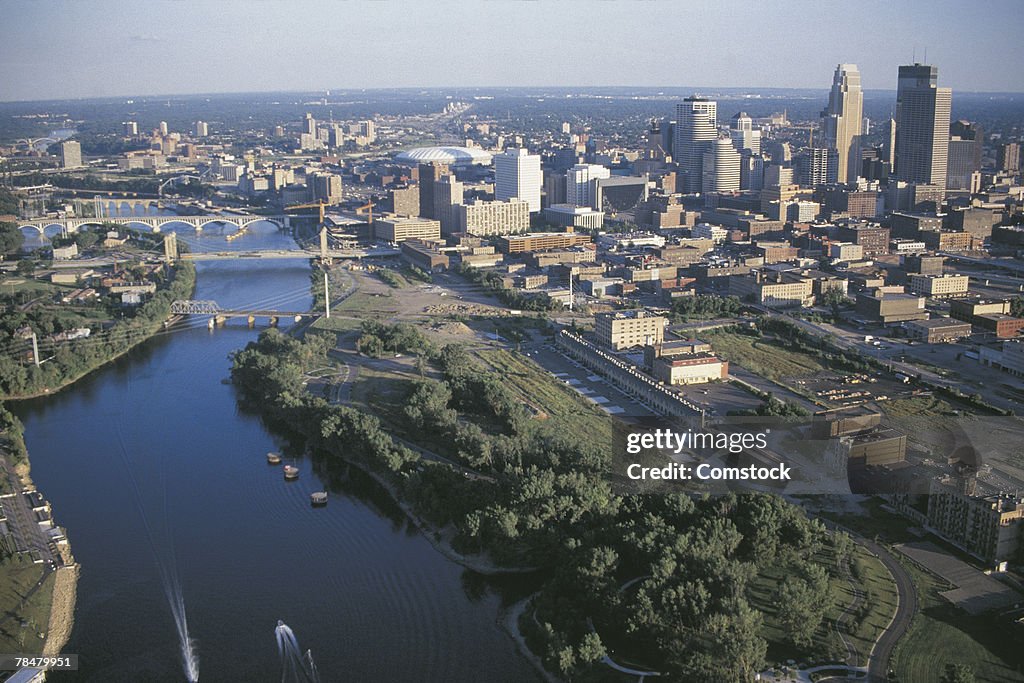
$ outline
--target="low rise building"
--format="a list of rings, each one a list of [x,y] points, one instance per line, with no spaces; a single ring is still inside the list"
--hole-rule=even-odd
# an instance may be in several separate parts
[[[434,272],[447,269],[449,265],[449,257],[440,251],[436,243],[412,239],[408,239],[401,242],[401,259],[427,272]]]
[[[1018,377],[1024,377],[1024,341],[1018,340],[1008,340],[1003,342],[998,349],[982,347],[979,353],[981,363]]]
[[[970,336],[972,332],[972,325],[959,320],[948,318],[933,318],[935,319],[908,321],[905,326],[908,338],[926,343],[942,343],[955,341]]]
[[[392,243],[399,243],[409,239],[426,240],[436,240],[441,238],[441,226],[440,221],[423,218],[394,216],[390,217],[376,218],[373,223],[373,231],[376,238]]]
[[[552,249],[564,249],[576,246],[591,244],[592,240],[589,235],[570,231],[564,232],[534,233],[500,236],[498,244],[499,250],[506,254],[517,253],[524,253]]]
[[[873,293],[865,292],[857,294],[856,303],[856,312],[869,320],[881,322],[885,325],[916,320],[926,320],[929,315],[925,307],[925,297],[911,294],[896,292],[887,292],[877,290]]]
[[[969,285],[969,279],[967,275],[956,275],[952,274],[936,275],[910,274],[909,278],[908,287],[911,292],[933,298],[946,298],[961,297],[967,294]]]
[[[633,310],[598,314],[595,318],[595,335],[601,343],[617,351],[640,346],[660,344],[664,341],[664,330],[668,320],[661,316],[653,315],[643,310]]]
[[[745,275],[735,275],[729,277],[729,294],[744,300],[751,301],[775,308],[814,305],[814,281],[797,271],[782,271],[758,270]]]
[[[604,213],[582,206],[576,206],[568,204],[555,204],[543,209],[543,216],[548,222],[557,226],[568,227],[585,230],[599,229],[603,227]]]
[[[654,359],[652,367],[652,373],[656,379],[668,385],[681,385],[698,384],[727,379],[728,375],[728,362],[720,359],[711,353],[695,353],[682,355],[664,356]]]

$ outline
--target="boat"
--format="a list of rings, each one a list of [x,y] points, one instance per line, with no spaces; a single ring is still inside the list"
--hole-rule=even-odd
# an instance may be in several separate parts
[[[272,465],[276,465],[281,463],[281,457],[278,453],[272,452],[268,452],[266,456],[267,463]]]
[[[310,494],[311,504],[314,506],[323,506],[327,504],[328,496],[327,491],[317,491]]]
[[[299,469],[291,465],[285,465],[283,469],[284,473],[285,480],[293,480],[298,479],[299,473]]]

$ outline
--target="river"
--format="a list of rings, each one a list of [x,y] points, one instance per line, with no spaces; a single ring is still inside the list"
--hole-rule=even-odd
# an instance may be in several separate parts
[[[50,676],[52,681],[184,681],[179,642],[160,573],[179,576],[191,635],[198,644],[201,681],[277,681],[282,676],[274,629],[279,618],[293,629],[303,650],[310,648],[324,681],[536,681],[533,671],[496,622],[501,600],[495,588],[438,554],[380,493],[352,483],[333,495],[327,508],[310,508],[309,493],[324,486],[299,456],[300,481],[286,484],[279,468],[266,465],[265,452],[286,449],[286,443],[239,407],[228,379],[231,353],[258,335],[239,320],[212,332],[198,321],[190,329],[162,334],[56,395],[10,405],[24,422],[34,481],[54,506],[55,519],[66,528],[81,572],[73,633],[64,652],[80,654],[80,671]],[[309,307],[309,269],[305,261],[239,261],[199,263],[196,296],[230,308],[259,303],[297,311]],[[182,232],[198,248],[282,248],[291,239],[260,223],[248,234],[229,243],[209,230],[199,239]]]

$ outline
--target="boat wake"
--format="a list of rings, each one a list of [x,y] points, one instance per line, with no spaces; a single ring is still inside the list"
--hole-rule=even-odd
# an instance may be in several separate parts
[[[277,643],[282,662],[282,683],[320,683],[320,678],[310,651],[302,652],[292,629],[283,622],[279,620],[275,629]]]

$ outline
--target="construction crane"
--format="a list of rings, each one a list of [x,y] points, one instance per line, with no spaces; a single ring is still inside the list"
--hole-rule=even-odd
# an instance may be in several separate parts
[[[363,211],[367,211],[368,217],[368,223],[372,228],[373,222],[373,209],[376,205],[372,200],[368,200],[366,204],[357,208],[356,211],[359,212]]]
[[[295,204],[284,207],[285,212],[296,210],[316,208],[319,210],[319,220],[318,225],[323,224],[325,217],[325,208],[328,204],[323,200],[319,200],[318,202],[314,203]]]

